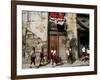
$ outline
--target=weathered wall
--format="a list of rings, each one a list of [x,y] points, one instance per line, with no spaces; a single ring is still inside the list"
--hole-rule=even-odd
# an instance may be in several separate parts
[[[67,57],[65,52],[66,48],[66,44],[64,43],[65,37],[66,36],[59,36],[59,54],[60,52],[59,56],[62,58],[60,59],[66,60]]]
[[[45,49],[47,46],[47,32],[48,20],[48,16],[47,12],[41,12],[27,11],[23,11],[22,14],[23,14],[22,17],[22,23],[23,21],[22,28],[22,33],[23,47],[23,52],[25,52],[25,55],[28,55],[30,51],[31,51],[33,46],[35,47],[37,52],[39,52],[41,49],[42,45],[45,45]]]
[[[78,55],[77,46],[77,31],[76,18],[76,14],[74,13],[69,13],[65,15],[65,17],[67,21],[66,20],[67,28],[67,40],[68,44],[67,42],[67,47],[72,47],[73,55],[74,55],[76,59],[78,59]]]

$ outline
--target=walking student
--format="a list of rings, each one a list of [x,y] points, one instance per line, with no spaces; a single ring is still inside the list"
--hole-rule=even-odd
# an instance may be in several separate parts
[[[56,64],[57,66],[57,61],[56,63],[57,57],[56,50],[53,50],[52,53],[52,65]]]
[[[72,63],[73,62],[72,53],[71,47],[70,49],[69,47],[66,51],[68,58],[68,63]]]
[[[34,67],[36,63],[35,64],[36,55],[35,51],[35,47],[33,47],[31,53],[30,52],[31,56],[31,60],[30,67],[32,67],[32,63],[34,63]]]
[[[86,51],[85,47],[83,47],[82,50],[82,61],[85,61]]]
[[[42,63],[44,63],[44,52],[43,47],[40,53],[40,65],[41,67]]]
[[[69,62],[70,57],[69,59],[70,52],[69,54],[69,48],[66,48],[66,50],[67,60],[68,64]]]

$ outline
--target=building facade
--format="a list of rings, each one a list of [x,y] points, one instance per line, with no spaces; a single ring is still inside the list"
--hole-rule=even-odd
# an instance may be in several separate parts
[[[29,56],[30,54],[31,49],[32,51],[32,47],[34,47],[36,48],[36,52],[37,54],[41,52],[41,48],[44,48],[44,54],[48,60],[49,59],[50,59],[51,50],[54,48],[56,50],[57,54],[57,56],[58,56],[63,60],[67,60],[66,49],[70,47],[72,50],[73,55],[76,60],[79,59],[80,53],[81,53],[80,48],[81,50],[80,46],[82,46],[81,41],[82,43],[82,39],[80,39],[80,36],[84,35],[82,32],[83,30],[81,29],[85,26],[78,23],[80,22],[77,21],[77,17],[78,17],[76,13],[68,13],[52,12],[41,12],[27,11],[23,11],[22,14],[22,41],[23,57]],[[87,32],[85,35],[87,35],[87,37],[89,37],[88,34],[89,36],[88,31],[89,33],[88,29]],[[87,45],[89,45],[88,40],[86,44]],[[83,47],[84,45],[86,43],[83,43]],[[85,31],[86,33],[86,30],[84,30]],[[79,47],[79,51],[78,49]]]

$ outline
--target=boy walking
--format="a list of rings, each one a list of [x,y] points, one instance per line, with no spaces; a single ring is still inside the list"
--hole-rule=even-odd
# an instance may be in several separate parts
[[[32,64],[33,62],[35,66],[35,59],[36,57],[35,50],[34,46],[31,52],[31,60],[30,67],[32,67]]]

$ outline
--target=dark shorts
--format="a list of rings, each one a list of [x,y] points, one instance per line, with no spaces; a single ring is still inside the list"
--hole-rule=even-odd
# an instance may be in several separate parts
[[[31,62],[34,62],[35,61],[35,57],[31,57]]]

